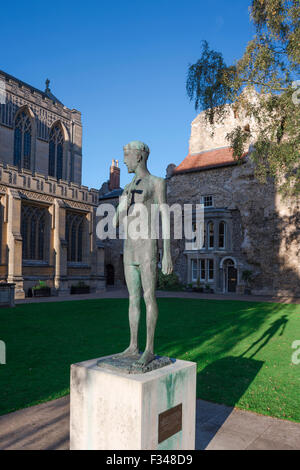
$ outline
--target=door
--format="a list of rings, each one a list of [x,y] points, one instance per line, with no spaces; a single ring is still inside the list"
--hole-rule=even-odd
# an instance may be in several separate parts
[[[106,267],[106,281],[107,285],[114,285],[114,269],[113,265],[109,264]]]
[[[237,269],[232,266],[229,266],[228,269],[227,280],[228,278],[228,284],[227,288],[228,292],[236,292],[237,280]]]

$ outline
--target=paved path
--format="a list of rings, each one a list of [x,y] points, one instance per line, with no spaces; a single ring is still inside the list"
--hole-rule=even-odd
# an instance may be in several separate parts
[[[290,422],[235,409],[230,407],[215,404],[201,400],[197,400],[196,435],[196,450],[300,450],[300,424]],[[0,450],[69,450],[69,396],[63,398],[14,412],[0,417]]]
[[[190,292],[164,291],[157,291],[157,297],[189,298],[200,299],[231,300],[253,301],[258,302],[290,303],[300,304],[300,297],[283,297],[263,296],[228,294],[203,294]],[[85,294],[79,295],[56,296],[36,298],[29,298],[18,300],[16,300],[16,304],[25,303],[54,302],[59,301],[79,300],[107,298],[128,298],[128,292],[126,288],[118,289],[117,288],[113,289],[109,288],[100,293]]]

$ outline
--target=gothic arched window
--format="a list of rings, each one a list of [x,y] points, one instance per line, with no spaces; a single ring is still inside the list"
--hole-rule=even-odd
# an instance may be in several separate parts
[[[49,139],[49,163],[48,172],[49,176],[56,177],[58,179],[62,179],[63,167],[63,151],[64,139],[62,130],[60,125],[58,124],[53,126],[50,132]]]
[[[84,216],[76,213],[68,212],[66,220],[66,229],[67,251],[67,257],[68,261],[73,262],[82,262],[83,256],[83,236],[84,220]]]
[[[31,169],[31,150],[32,128],[31,121],[29,115],[24,111],[20,111],[17,115],[15,119],[14,142],[14,165],[20,168],[22,167],[27,169]]]
[[[23,249],[22,258],[26,260],[45,260],[45,249],[46,217],[47,209],[23,204],[22,203],[21,220],[21,233],[23,242],[22,245]]]

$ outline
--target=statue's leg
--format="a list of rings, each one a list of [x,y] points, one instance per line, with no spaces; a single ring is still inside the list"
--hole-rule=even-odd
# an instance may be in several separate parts
[[[141,266],[141,277],[144,294],[144,298],[146,306],[147,339],[146,348],[138,363],[145,366],[149,363],[155,358],[154,349],[154,337],[158,315],[158,308],[155,293],[156,289],[157,277],[157,260],[145,263]]]
[[[129,346],[126,350],[121,353],[121,355],[133,355],[138,354],[138,331],[140,315],[141,288],[141,279],[139,266],[133,265],[124,265],[124,269],[125,277],[126,282],[129,293],[129,313],[130,335],[130,342]]]

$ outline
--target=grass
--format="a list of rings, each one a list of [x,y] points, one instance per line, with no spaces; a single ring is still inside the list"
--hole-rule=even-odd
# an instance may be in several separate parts
[[[167,298],[162,298],[158,300],[160,313],[156,335],[156,353],[173,357],[197,362],[197,397],[203,399],[294,421],[300,422],[299,388],[300,384],[300,365],[292,364],[291,357],[294,351],[291,346],[295,340],[300,340],[300,305],[286,305],[273,303]],[[129,338],[128,313],[128,299],[101,299],[64,302],[21,304],[13,309],[0,309],[0,339],[5,341],[7,350],[7,365],[0,365],[0,415],[5,413],[63,396],[69,393],[69,364],[118,352],[127,347]],[[141,349],[145,343],[145,316],[143,311],[141,323]]]

